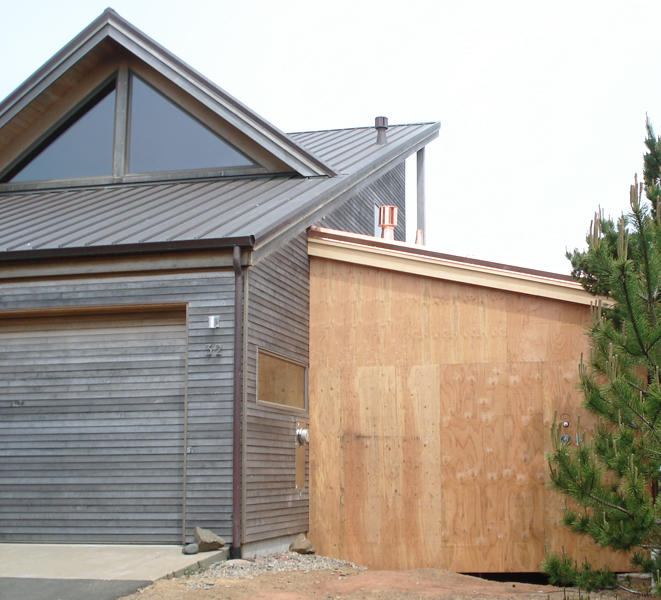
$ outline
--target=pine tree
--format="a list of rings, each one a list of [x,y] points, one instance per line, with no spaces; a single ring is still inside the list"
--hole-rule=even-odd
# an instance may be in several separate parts
[[[661,208],[660,168],[661,164],[661,139],[656,138],[648,120],[644,177],[647,200],[643,196],[643,184],[636,181],[630,190],[630,213],[615,223],[596,213],[587,240],[587,250],[568,253],[574,276],[588,291],[605,299],[596,301],[590,332],[591,356],[578,367],[585,406],[599,418],[594,439],[583,438],[580,445],[564,444],[560,426],[553,425],[553,452],[548,456],[552,485],[574,500],[578,509],[565,511],[563,522],[575,532],[588,535],[603,546],[631,552],[634,565],[657,573],[661,565],[657,550],[661,547],[661,502],[656,502],[661,463]]]
[[[646,123],[647,137],[645,141],[647,152],[644,158],[644,181],[646,194],[651,204],[652,215],[656,217],[656,210],[661,198],[661,139],[656,137],[649,119],[646,119]]]

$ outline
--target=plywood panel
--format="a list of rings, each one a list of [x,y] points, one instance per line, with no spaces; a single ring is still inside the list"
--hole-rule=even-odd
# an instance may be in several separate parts
[[[586,345],[584,334],[590,311],[586,306],[313,258],[311,264],[311,354],[310,399],[312,430],[311,469],[318,484],[312,488],[310,536],[320,550],[376,568],[442,567],[467,572],[504,572],[539,571],[546,544],[585,551],[595,565],[608,559],[612,567],[626,568],[626,561],[617,562],[556,525],[563,498],[547,488],[546,459],[554,410],[581,413],[576,364]],[[333,434],[318,433],[317,426]]]
[[[507,369],[504,364],[491,367],[479,364],[443,366],[442,371],[442,404],[446,409],[442,429],[442,485],[444,492],[444,541],[454,549],[448,568],[465,571],[474,563],[479,553],[481,566],[491,571],[527,571],[532,562],[542,558],[536,550],[543,547],[543,503],[538,484],[543,474],[543,462],[541,428],[541,397],[539,393],[539,377],[534,368]],[[517,563],[512,552],[516,543],[525,543],[531,546],[524,556],[524,563]],[[501,549],[487,560],[484,553],[495,546]]]
[[[310,413],[310,428],[314,443],[310,444],[310,464],[316,467],[310,470],[310,495],[315,498],[315,502],[310,504],[310,538],[319,554],[330,556],[340,556],[343,548],[342,523],[342,507],[344,502],[343,469],[339,468],[342,463],[341,443],[342,429],[342,394],[341,379],[336,369],[320,368],[310,375],[310,388],[317,390],[319,398],[324,400],[315,404],[315,410]]]

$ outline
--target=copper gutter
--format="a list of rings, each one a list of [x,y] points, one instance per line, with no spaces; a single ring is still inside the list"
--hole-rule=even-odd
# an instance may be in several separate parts
[[[466,257],[444,253],[433,250],[426,246],[417,246],[402,242],[347,232],[314,226],[308,228],[308,238],[334,241],[361,246],[378,248],[404,252],[410,255],[442,260],[472,266],[483,267],[496,270],[547,278],[575,283],[571,275],[555,273],[546,271]]]

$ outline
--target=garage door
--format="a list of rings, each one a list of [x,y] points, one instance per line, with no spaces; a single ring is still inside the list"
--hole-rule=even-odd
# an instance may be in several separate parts
[[[0,319],[0,541],[147,543],[179,543],[181,539],[183,472],[183,451],[186,332],[183,311],[141,313],[89,314]]]

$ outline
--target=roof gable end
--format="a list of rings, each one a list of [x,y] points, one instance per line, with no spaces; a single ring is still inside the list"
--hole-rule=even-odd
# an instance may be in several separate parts
[[[146,65],[161,78],[180,92],[190,97],[205,110],[227,123],[259,149],[262,154],[269,155],[272,163],[284,165],[286,169],[306,177],[331,176],[335,174],[330,167],[295,142],[291,138],[204,77],[121,17],[113,9],[108,9],[57,53],[0,104],[0,136],[4,127],[11,126],[12,120],[35,103],[49,102],[46,93],[61,78],[87,62],[95,64],[110,52],[121,51]]]

